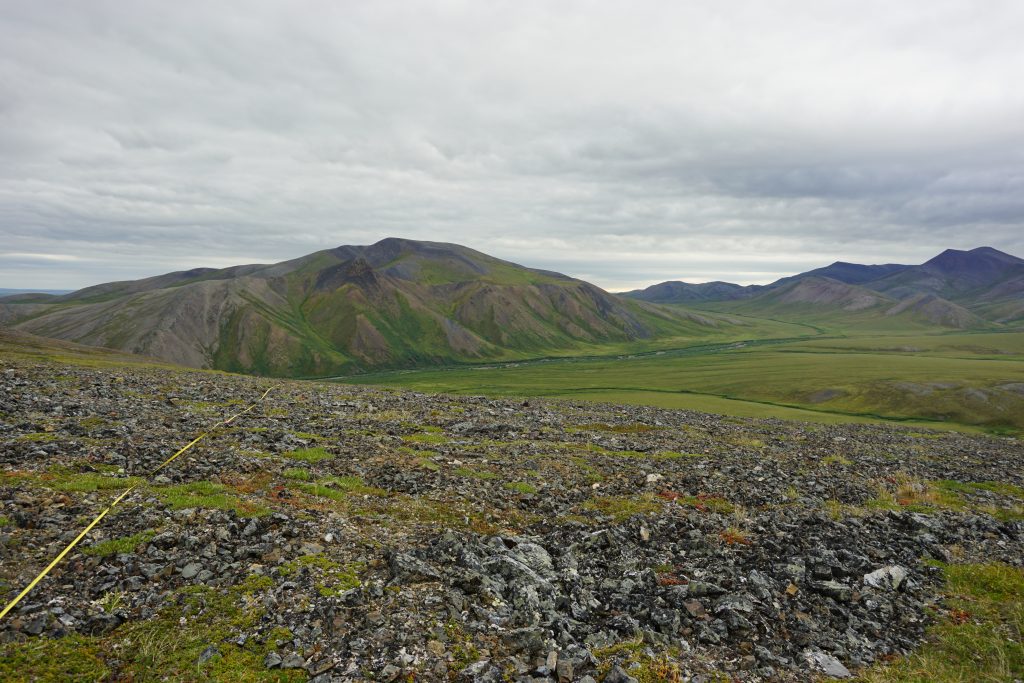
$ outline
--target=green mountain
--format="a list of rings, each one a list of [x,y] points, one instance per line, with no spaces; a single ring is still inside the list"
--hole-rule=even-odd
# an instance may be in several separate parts
[[[724,317],[665,308],[615,297],[591,284],[552,272],[527,268],[457,245],[390,238],[366,247],[344,246],[276,264],[182,271],[142,280],[103,284],[44,301],[0,303],[0,321],[33,334],[138,353],[189,366],[281,376],[315,376],[386,367],[402,367],[460,361],[521,358],[666,337],[700,337],[739,324]]]

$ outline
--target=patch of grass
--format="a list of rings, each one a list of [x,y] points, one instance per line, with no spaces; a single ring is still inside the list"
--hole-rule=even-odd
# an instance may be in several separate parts
[[[388,492],[382,489],[366,485],[361,478],[353,476],[340,477],[336,476],[330,476],[318,480],[314,483],[297,483],[296,486],[302,491],[310,495],[327,498],[341,502],[348,500],[351,496],[362,495],[378,496],[382,497],[387,496]]]
[[[12,524],[11,519],[4,515],[0,515],[0,528],[6,527]]]
[[[657,495],[661,498],[670,501],[674,501],[681,505],[693,507],[697,510],[721,514],[734,514],[737,510],[736,506],[726,499],[721,497],[708,494],[687,495],[672,491],[662,491]]]
[[[535,486],[527,482],[507,482],[504,486],[506,489],[523,494],[535,494],[538,490]]]
[[[300,468],[287,468],[282,472],[282,476],[289,479],[304,481],[312,481],[313,475],[308,470]]]
[[[940,510],[963,510],[964,502],[961,496],[948,488],[936,487],[930,482],[902,473],[897,473],[884,481],[878,483],[878,495],[865,503],[864,507],[871,509],[907,510],[912,512],[931,513]]]
[[[37,681],[107,681],[113,674],[103,657],[117,658],[117,678],[142,682],[215,680],[227,683],[283,683],[306,680],[309,676],[301,670],[266,670],[262,659],[276,647],[276,640],[288,640],[291,635],[284,630],[272,632],[264,643],[250,637],[242,647],[227,641],[243,633],[251,633],[265,613],[265,608],[252,595],[273,585],[269,577],[252,575],[244,583],[229,589],[216,589],[206,586],[191,586],[178,590],[176,600],[171,600],[151,619],[128,622],[106,636],[89,637],[76,634],[54,639],[43,637],[0,645],[0,680],[26,683]],[[199,655],[212,643],[220,652],[203,664],[198,664]],[[110,607],[117,601],[117,595],[104,599]]]
[[[87,555],[103,557],[123,553],[132,553],[140,545],[149,541],[156,533],[152,531],[144,531],[132,535],[100,542],[82,548],[82,552]]]
[[[241,647],[225,641],[252,630],[266,611],[251,595],[257,588],[247,583],[225,590],[218,590],[204,586],[191,586],[179,591],[181,603],[162,609],[154,619],[125,624],[115,632],[108,642],[118,645],[118,656],[124,660],[127,678],[138,681],[175,680],[212,680],[236,683],[247,681],[304,681],[308,676],[302,671],[267,670],[263,665],[263,659],[269,651],[276,648],[275,639],[269,637],[263,644],[251,638]],[[217,645],[219,653],[201,666],[197,662],[199,655],[211,644]]]
[[[440,465],[425,457],[422,457],[417,460],[417,466],[427,470],[436,472],[441,469]]]
[[[934,485],[942,489],[958,493],[968,494],[980,491],[989,491],[1000,495],[1014,497],[1024,500],[1024,488],[1016,485],[1005,482],[986,481],[978,482],[961,482],[950,480],[941,480],[934,482]]]
[[[837,465],[842,466],[849,466],[853,464],[851,460],[843,456],[837,455],[832,455],[821,459],[820,463],[827,466]]]
[[[736,437],[728,439],[729,443],[736,446],[757,449],[762,449],[766,446],[765,442],[759,439],[748,437]]]
[[[623,521],[635,515],[647,515],[659,513],[662,509],[662,505],[649,495],[635,497],[621,496],[607,496],[592,498],[583,504],[584,509],[589,510],[612,517],[617,521]]]
[[[58,491],[80,493],[91,493],[99,491],[122,490],[134,485],[142,484],[144,480],[138,477],[117,477],[95,472],[71,472],[64,468],[55,468],[46,472],[7,472],[5,476]]]
[[[111,673],[103,658],[103,648],[100,639],[74,634],[53,639],[45,637],[33,638],[23,642],[8,642],[0,645],[0,680],[16,683],[27,683],[37,681],[105,681]]]
[[[498,474],[487,470],[477,469],[466,466],[462,466],[454,469],[454,474],[459,476],[481,480],[493,480],[499,478]]]
[[[893,663],[876,666],[863,673],[860,680],[866,683],[899,683],[908,682],[961,683],[967,681],[1010,681],[1020,677],[1024,669],[1024,570],[1003,563],[941,565],[945,574],[948,611],[943,619],[929,630],[928,642],[913,655]]]
[[[826,513],[832,520],[839,521],[844,517],[844,507],[841,502],[835,499],[829,499],[825,501],[824,506]]]
[[[284,457],[310,463],[316,463],[333,458],[334,456],[321,447],[312,447],[289,451],[284,453]]]
[[[365,563],[351,563],[344,565],[322,554],[316,554],[303,556],[279,566],[278,570],[281,576],[288,578],[293,577],[304,569],[315,575],[318,592],[324,597],[332,597],[361,585],[357,573],[365,568]]]
[[[19,442],[42,443],[47,443],[56,441],[61,438],[58,434],[51,432],[36,432],[23,434],[16,437],[15,441]]]
[[[723,543],[727,545],[748,545],[752,542],[748,534],[737,527],[729,527],[718,534]]]
[[[653,652],[641,637],[634,640],[624,641],[611,646],[594,650],[593,655],[600,663],[601,672],[605,673],[616,663],[626,669],[630,675],[640,683],[681,683],[684,679],[679,660],[681,653],[677,648],[669,648],[659,653]],[[716,676],[708,680],[716,682],[732,680],[728,677],[720,678]]]
[[[257,517],[267,515],[270,511],[267,507],[247,502],[234,495],[230,494],[226,486],[207,481],[200,481],[185,484],[152,488],[152,492],[172,509],[199,508],[209,509],[234,510],[240,517]]]

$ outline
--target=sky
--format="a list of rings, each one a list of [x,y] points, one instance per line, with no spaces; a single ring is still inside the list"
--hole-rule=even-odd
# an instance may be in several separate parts
[[[561,271],[617,292],[668,280],[762,283],[836,261],[920,263],[944,249],[989,245],[1024,257],[1024,2],[934,0],[601,2],[511,0],[327,2],[88,0],[0,0],[0,287],[66,289],[196,267],[277,261],[344,244],[368,244],[389,236],[459,243],[524,265]]]

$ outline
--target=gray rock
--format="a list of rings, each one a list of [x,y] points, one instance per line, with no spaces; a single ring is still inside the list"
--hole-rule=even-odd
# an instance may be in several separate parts
[[[203,568],[201,564],[193,562],[185,565],[181,572],[181,577],[184,579],[191,579],[198,575]]]
[[[829,677],[840,679],[852,678],[852,674],[845,665],[832,655],[819,651],[812,651],[804,654],[807,660],[812,667]]]
[[[214,645],[211,645],[204,649],[197,659],[197,664],[202,665],[214,657],[221,654],[218,648]]]
[[[296,653],[293,653],[286,656],[281,663],[281,668],[286,669],[297,669],[304,668],[306,663],[305,659],[300,655]]]
[[[637,679],[629,675],[619,666],[615,664],[609,671],[603,680],[603,683],[639,683]]]
[[[907,577],[909,573],[906,569],[898,565],[890,565],[876,570],[863,576],[863,580],[864,584],[873,588],[898,590],[901,585]]]

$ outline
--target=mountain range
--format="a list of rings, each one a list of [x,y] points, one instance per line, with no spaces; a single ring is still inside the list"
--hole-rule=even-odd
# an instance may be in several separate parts
[[[24,293],[0,298],[0,324],[28,333],[141,354],[184,365],[275,376],[312,377],[379,369],[610,351],[678,340],[682,346],[700,339],[744,339],[753,318],[880,329],[996,329],[1024,321],[1024,260],[987,247],[966,251],[948,250],[921,265],[863,265],[840,262],[764,285],[668,282],[618,296],[564,274],[524,267],[459,245],[389,238],[369,246],[343,246],[275,264],[251,264],[220,269],[198,268],[139,280],[107,283],[61,295]]]
[[[1024,260],[989,247],[981,247],[967,251],[949,249],[920,265],[865,265],[841,262],[782,279],[767,285],[744,286],[723,282],[694,284],[677,281],[663,282],[644,289],[623,293],[624,297],[660,304],[687,304],[740,313],[787,316],[793,319],[823,318],[841,313],[852,322],[869,318],[894,324],[901,322],[957,328],[967,328],[1024,322]]]
[[[198,268],[140,280],[101,284],[61,296],[22,295],[0,299],[0,322],[32,334],[138,353],[189,366],[281,376],[313,376],[375,368],[528,357],[548,353],[671,336],[700,336],[738,323],[719,316],[672,309],[617,297],[591,284],[557,273],[523,267],[458,245],[388,238],[370,246],[345,246],[270,265],[246,265],[220,269]]]

